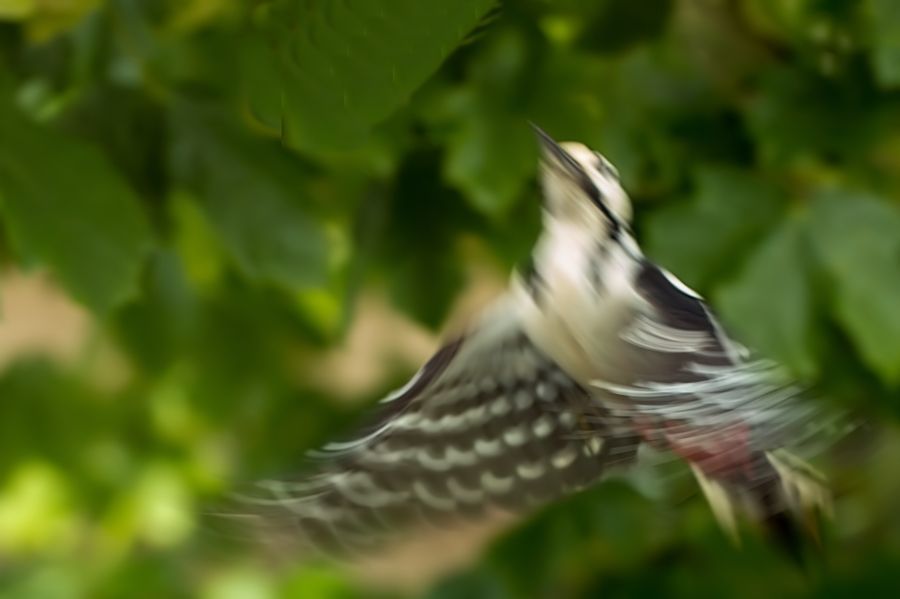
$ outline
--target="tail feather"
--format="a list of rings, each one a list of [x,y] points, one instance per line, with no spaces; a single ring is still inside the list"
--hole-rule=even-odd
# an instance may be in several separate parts
[[[831,497],[823,476],[807,463],[786,450],[781,449],[764,453],[753,477],[738,477],[721,474],[710,475],[693,463],[692,469],[720,525],[735,542],[739,543],[738,526],[739,514],[761,524],[768,534],[792,556],[798,559],[807,539],[819,543],[819,515],[831,516],[833,511]]]

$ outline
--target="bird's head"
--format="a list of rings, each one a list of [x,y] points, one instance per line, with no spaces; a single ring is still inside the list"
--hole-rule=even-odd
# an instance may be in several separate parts
[[[579,143],[570,142],[558,143],[542,130],[534,126],[541,148],[541,161],[540,178],[543,191],[545,212],[552,218],[589,226],[593,225],[604,231],[615,232],[628,227],[632,217],[632,210],[629,198],[620,184],[618,173],[613,165],[600,154]]]

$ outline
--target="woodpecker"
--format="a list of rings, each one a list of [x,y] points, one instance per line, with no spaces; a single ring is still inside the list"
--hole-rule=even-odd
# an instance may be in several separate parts
[[[644,255],[631,230],[632,208],[614,167],[603,155],[577,143],[558,143],[535,126],[541,150],[542,228],[527,270],[514,273],[508,291],[468,326],[449,339],[405,386],[383,399],[372,425],[350,440],[332,443],[314,453],[315,472],[290,480],[264,480],[239,497],[245,514],[269,532],[314,545],[352,552],[374,548],[415,522],[446,522],[496,509],[518,512],[576,492],[596,482],[613,468],[633,465],[642,446],[667,452],[689,464],[722,527],[733,533],[739,514],[764,523],[779,535],[790,537],[816,512],[828,508],[829,495],[821,476],[791,452],[817,435],[815,409],[776,364],[755,357],[727,335],[701,296]]]

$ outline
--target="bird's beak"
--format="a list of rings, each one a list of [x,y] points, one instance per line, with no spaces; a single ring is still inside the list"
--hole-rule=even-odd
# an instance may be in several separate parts
[[[610,223],[611,231],[617,231],[621,226],[619,220],[611,209],[606,203],[602,194],[585,169],[570,153],[539,127],[530,123],[538,139],[541,149],[541,163],[544,169],[561,177],[582,191],[585,197],[591,201],[602,213]]]
[[[570,176],[579,179],[584,177],[584,173],[582,168],[566,150],[548,134],[542,129],[533,123],[530,124],[538,140],[541,150],[541,159],[544,166],[557,169],[568,174]]]

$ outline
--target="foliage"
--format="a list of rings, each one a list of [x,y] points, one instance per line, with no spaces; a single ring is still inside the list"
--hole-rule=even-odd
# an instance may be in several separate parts
[[[884,446],[830,467],[844,498],[807,575],[750,532],[740,550],[730,546],[699,499],[677,502],[693,488],[682,472],[665,476],[669,484],[613,481],[543,511],[497,541],[472,568],[432,585],[429,597],[614,596],[772,596],[891,594],[900,562],[896,425],[900,404],[900,12],[891,0],[649,0],[506,0],[499,6],[488,0],[188,0],[0,0],[0,253],[6,267],[43,271],[90,312],[90,330],[75,360],[19,354],[0,375],[0,589],[14,597],[126,596],[343,597],[372,594],[330,567],[293,566],[273,572],[239,556],[217,556],[203,515],[226,489],[242,480],[294,468],[305,449],[339,432],[358,411],[334,400],[337,391],[313,382],[322,355],[343,341],[366,294],[385,292],[396,309],[430,330],[439,329],[477,263],[501,276],[526,255],[539,225],[534,189],[536,151],[527,122],[598,148],[617,165],[636,205],[636,228],[649,254],[704,293],[744,342],[782,361],[822,396],[883,423]],[[372,401],[415,366],[405,362],[357,398]]]

